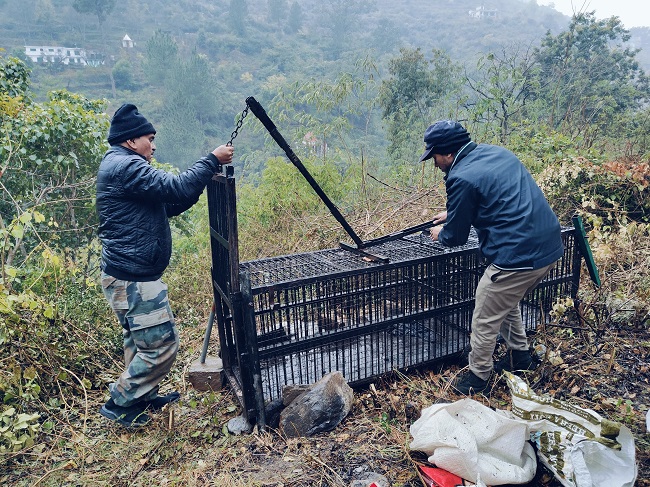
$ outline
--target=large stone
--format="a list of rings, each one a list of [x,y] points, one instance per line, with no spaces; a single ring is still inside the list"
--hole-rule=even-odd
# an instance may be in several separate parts
[[[221,358],[211,357],[206,357],[205,363],[201,363],[199,359],[190,366],[188,377],[189,381],[196,390],[203,391],[216,391],[222,389],[224,381],[223,365]]]
[[[351,409],[354,396],[353,391],[347,383],[341,372],[336,371],[326,375],[290,403],[281,413],[279,427],[281,432],[288,437],[312,436],[318,433],[334,429],[347,415]]]
[[[251,424],[242,416],[237,416],[229,420],[227,424],[228,431],[232,434],[237,435],[244,433],[250,433],[253,428]]]
[[[285,385],[282,389],[282,397],[283,405],[287,406],[303,393],[310,389],[310,385]]]

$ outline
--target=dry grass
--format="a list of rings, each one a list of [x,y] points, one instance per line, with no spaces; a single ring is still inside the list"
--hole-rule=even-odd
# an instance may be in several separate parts
[[[163,384],[163,390],[178,390],[183,394],[180,403],[154,416],[153,423],[141,431],[132,432],[109,423],[96,412],[105,398],[105,384],[119,372],[119,363],[101,374],[102,383],[76,397],[65,397],[59,410],[50,410],[54,427],[29,450],[1,458],[0,484],[19,486],[172,486],[264,487],[347,486],[359,472],[372,471],[385,475],[393,486],[412,487],[421,486],[409,455],[409,427],[417,418],[422,408],[436,402],[459,400],[448,388],[463,364],[443,363],[439,368],[397,374],[356,392],[352,412],[335,430],[312,438],[286,439],[274,431],[238,436],[228,434],[226,423],[240,413],[240,406],[229,389],[206,394],[194,391],[185,380],[188,366],[199,357],[210,304],[209,272],[203,255],[185,256],[167,276],[181,334],[181,351],[175,367]],[[540,326],[534,340],[563,362],[553,365],[546,361],[527,377],[537,393],[563,399],[628,425],[635,437],[640,472],[637,486],[650,487],[650,439],[645,428],[645,416],[650,404],[650,335],[647,318],[647,297],[641,284],[649,282],[646,261],[650,244],[647,239],[625,238],[625,251],[643,258],[622,261],[615,247],[610,250],[619,258],[601,264],[605,286],[596,292],[585,279],[582,284],[581,318],[572,313]],[[364,240],[430,220],[441,200],[438,188],[430,192],[414,192],[396,197],[387,191],[383,200],[356,214],[350,222]],[[336,245],[345,236],[331,216],[323,215],[301,223],[302,239],[290,247],[272,235],[242,237],[244,261],[260,253],[267,255]],[[505,383],[500,380],[489,396],[476,397],[492,408],[507,409],[511,401]],[[541,468],[531,486],[559,487],[554,478]],[[626,298],[613,313],[607,303],[618,289],[624,289]],[[209,354],[216,354],[216,331]]]
[[[225,427],[229,419],[239,414],[239,405],[228,389],[212,393],[197,393],[184,382],[184,370],[196,357],[202,338],[202,327],[189,326],[182,329],[183,351],[172,374],[163,386],[182,390],[182,402],[155,416],[152,424],[141,431],[132,432],[109,423],[96,412],[104,398],[101,392],[89,391],[87,403],[76,397],[55,418],[56,428],[29,451],[5,458],[0,478],[4,485],[29,486],[79,485],[88,486],[138,486],[165,485],[239,487],[258,486],[347,486],[358,472],[373,471],[385,475],[393,486],[420,486],[409,455],[409,427],[417,418],[421,409],[435,402],[458,400],[448,386],[460,369],[459,364],[446,364],[435,370],[414,371],[393,376],[356,392],[352,413],[333,431],[310,438],[288,439],[273,431],[240,436],[231,436]],[[650,335],[646,327],[608,330],[597,339],[590,331],[576,331],[556,326],[541,327],[535,339],[565,361],[556,367],[545,363],[527,377],[539,393],[547,393],[626,424],[635,435],[640,472],[637,486],[649,486],[650,468],[650,445],[645,429],[645,414],[650,404],[648,386],[650,355]],[[510,401],[506,386],[501,380],[488,397],[477,396],[478,400],[493,408],[508,409]],[[551,476],[541,469],[532,486],[558,486]],[[173,411],[174,421],[170,427],[169,420]]]

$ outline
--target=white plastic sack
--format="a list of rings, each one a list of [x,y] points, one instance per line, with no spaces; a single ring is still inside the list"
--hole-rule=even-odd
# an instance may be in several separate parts
[[[634,440],[630,430],[621,424],[604,419],[594,411],[580,408],[546,396],[537,396],[523,380],[513,374],[505,372],[512,395],[512,414],[527,423],[531,432],[531,438],[536,444],[539,458],[555,475],[558,480],[566,487],[633,487],[637,474]]]
[[[421,417],[409,428],[414,440],[410,444],[410,449],[423,452],[429,455],[428,461],[439,467],[475,483],[480,479],[487,485],[495,485],[527,483],[534,477],[537,463],[534,450],[528,442],[529,434],[526,424],[498,413],[476,401],[468,398],[451,403],[435,404],[422,410]]]

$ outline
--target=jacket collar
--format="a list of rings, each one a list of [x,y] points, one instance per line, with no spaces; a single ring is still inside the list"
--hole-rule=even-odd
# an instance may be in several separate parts
[[[123,153],[134,155],[146,160],[144,157],[135,151],[121,145],[111,145],[111,150]]]
[[[444,180],[446,180],[449,174],[460,160],[461,160],[477,147],[477,143],[470,141],[462,147],[458,151],[450,168],[446,175],[445,174]]]

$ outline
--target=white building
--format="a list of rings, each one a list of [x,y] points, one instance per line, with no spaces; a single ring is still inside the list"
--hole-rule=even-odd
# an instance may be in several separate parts
[[[39,64],[58,63],[66,65],[89,66],[98,66],[104,63],[102,55],[97,52],[75,47],[47,46],[25,46],[25,53],[34,63]]]
[[[479,18],[479,19],[488,18],[498,18],[498,9],[486,9],[483,5],[468,12],[470,17]]]
[[[122,40],[122,47],[125,48],[132,48],[136,45],[135,44],[132,40],[127,34],[126,33]]]
[[[87,54],[85,50],[80,48],[74,48],[55,46],[25,46],[25,53],[33,62],[38,64],[49,63],[61,63],[67,65],[84,65],[88,64],[87,59]]]

